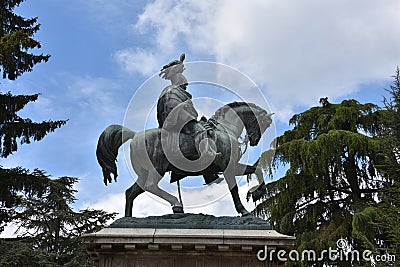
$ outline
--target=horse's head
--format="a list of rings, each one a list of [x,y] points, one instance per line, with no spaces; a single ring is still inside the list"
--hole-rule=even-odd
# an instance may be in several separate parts
[[[252,103],[248,103],[249,109],[250,109],[243,121],[245,126],[248,138],[251,146],[255,146],[257,145],[266,129],[269,127],[272,122],[272,117],[271,119],[272,114],[268,114],[268,112]]]
[[[239,136],[243,128],[239,128],[244,126],[251,146],[256,146],[260,140],[262,135],[272,122],[271,115],[273,114],[268,114],[268,112],[256,105],[252,103],[240,102],[233,102],[224,106],[217,110],[215,114],[212,118],[226,125],[230,128],[236,128],[235,132]]]

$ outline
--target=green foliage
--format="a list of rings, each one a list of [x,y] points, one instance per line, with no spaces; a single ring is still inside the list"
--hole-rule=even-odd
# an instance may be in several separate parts
[[[12,266],[92,266],[92,263],[82,245],[81,235],[97,231],[104,227],[107,222],[115,217],[115,213],[110,214],[104,211],[86,209],[79,211],[74,211],[70,205],[76,201],[74,195],[77,191],[72,188],[78,179],[70,177],[61,177],[56,179],[52,179],[42,171],[36,170],[36,176],[41,176],[43,180],[42,186],[43,190],[40,194],[19,195],[19,204],[15,211],[13,222],[19,226],[19,235],[24,237],[12,242],[4,241],[0,249],[7,257],[2,258],[0,262],[7,266],[8,262],[20,262],[25,264],[19,265],[9,265]],[[27,255],[32,259],[30,263],[26,265]]]
[[[367,207],[361,211],[354,214],[352,222],[352,236],[357,239],[362,241],[362,247],[372,251],[376,251],[374,241],[375,234],[374,223],[378,216],[378,212],[376,208],[372,207]]]
[[[400,260],[400,152],[400,74],[400,70],[397,66],[396,73],[393,77],[394,81],[388,90],[390,97],[383,100],[386,108],[386,112],[384,117],[385,125],[385,130],[383,136],[385,141],[382,147],[381,158],[382,159],[379,168],[382,173],[393,182],[379,193],[380,202],[373,206],[376,208],[378,215],[376,219],[372,221],[374,228],[375,237],[373,236],[376,245],[375,248],[384,252],[388,251],[397,257],[395,258]],[[367,231],[363,231],[364,236],[373,239],[369,236]]]
[[[33,39],[33,35],[39,30],[40,26],[37,22],[37,18],[27,19],[13,13],[14,8],[21,4],[24,0],[0,0],[0,68],[3,74],[3,78],[7,78],[11,80],[15,79],[27,71],[32,71],[34,65],[40,62],[49,60],[50,55],[38,55],[30,54],[27,50],[40,48],[40,43]],[[65,124],[66,120],[35,122],[28,118],[22,118],[17,115],[17,112],[24,108],[27,103],[36,101],[39,95],[38,94],[28,95],[13,95],[9,92],[4,94],[0,92],[0,157],[7,157],[18,149],[17,141],[23,144],[41,140],[44,136]]]
[[[389,125],[392,131],[391,133],[387,133],[387,134],[391,134],[396,137],[398,143],[399,141],[400,143],[400,119],[399,121],[400,115],[400,68],[398,67],[397,66],[396,72],[397,73],[393,76],[394,80],[393,84],[391,85],[389,89],[386,89],[390,95],[390,99],[384,98],[384,103],[386,107],[390,114],[388,119],[389,121]]]
[[[18,141],[19,139],[21,144],[28,144],[32,141],[39,141],[44,138],[44,136],[65,124],[67,120],[49,121],[44,121],[39,123],[35,122],[28,118],[22,118],[17,115],[17,112],[23,108],[28,102],[34,101],[38,98],[38,94],[32,95],[11,95],[11,93],[4,94],[0,93],[0,157],[6,157],[18,150]]]
[[[321,98],[319,107],[314,107],[293,117],[290,122],[294,127],[276,139],[276,150],[267,150],[259,160],[266,171],[286,165],[288,169],[285,176],[268,184],[264,201],[257,206],[255,213],[268,218],[275,229],[283,233],[296,235],[296,250],[314,249],[317,253],[329,247],[336,248],[335,240],[346,238],[353,248],[359,251],[369,250],[376,254],[387,255],[395,255],[396,259],[400,259],[400,69],[397,68],[393,83],[388,90],[390,97],[384,99],[384,109],[380,109],[374,104],[361,104],[355,100],[346,100],[339,104],[330,103],[327,98]],[[344,266],[351,263],[337,262],[338,266]],[[377,261],[375,266],[386,266],[386,262],[381,265]],[[315,262],[316,266],[322,266],[323,262]],[[358,267],[363,262],[352,264]],[[301,263],[303,267],[312,263]],[[275,156],[270,156],[276,151]]]
[[[380,165],[383,140],[377,137],[383,130],[382,117],[384,113],[373,103],[362,104],[355,100],[346,100],[338,104],[330,103],[327,98],[321,98],[319,107],[314,107],[291,118],[290,123],[295,127],[277,138],[275,154],[270,167],[277,169],[280,165],[286,165],[288,169],[285,176],[268,184],[264,201],[256,207],[255,213],[268,218],[275,229],[285,234],[296,235],[297,241],[296,248],[300,251],[311,248],[319,252],[330,247],[335,247],[335,242],[341,238],[347,238],[350,244],[357,246],[357,240],[351,239],[352,233],[353,214],[362,211],[374,198],[379,191],[391,182],[390,178],[380,175],[378,169]],[[267,163],[272,154],[270,150],[260,158],[260,163]],[[361,215],[357,214],[356,219],[361,220]]]
[[[15,267],[19,266],[30,267],[55,266],[47,260],[44,252],[33,248],[32,239],[28,238],[17,238],[15,239],[10,239],[0,240],[0,266],[9,267]]]
[[[40,44],[32,38],[34,33],[38,31],[40,26],[37,22],[37,18],[26,19],[13,13],[14,8],[24,1],[21,0],[0,0],[0,68],[3,73],[3,78],[7,78],[13,80],[27,71],[31,71],[34,65],[42,61],[47,61],[48,56],[28,54],[28,50],[33,49],[40,48]],[[30,102],[35,102],[40,94],[26,95],[12,95],[10,92],[6,93],[0,93],[0,157],[6,157],[18,150],[18,144],[28,144],[32,141],[38,141],[44,138],[44,136],[65,124],[66,120],[35,122],[28,118],[21,118],[17,113],[21,110]],[[38,196],[42,194],[48,179],[36,170],[33,173],[20,167],[7,169],[0,166],[0,232],[2,232],[4,226],[14,218],[15,212],[15,207],[19,205],[21,200],[21,195]]]
[[[29,171],[21,167],[7,169],[0,167],[0,233],[9,221],[18,225],[20,237],[12,240],[0,240],[0,266],[94,266],[82,245],[81,235],[99,230],[116,215],[97,210],[88,210],[74,211],[71,206],[75,201],[73,185],[77,182],[77,178],[63,177],[54,180],[44,172],[39,170]],[[41,48],[40,43],[32,37],[40,28],[36,18],[27,19],[17,15],[13,11],[24,0],[0,0],[0,68],[3,78],[14,80],[24,73],[32,71],[35,64],[48,60],[50,56],[41,54],[37,55],[29,52]],[[66,120],[35,122],[28,118],[21,118],[17,113],[24,108],[26,104],[37,101],[39,94],[25,95],[16,95],[0,92],[0,157],[6,157],[18,150],[18,143],[25,144],[43,139],[46,135],[65,124]]]
[[[25,72],[30,72],[36,64],[49,59],[50,55],[35,55],[28,52],[31,49],[38,49],[41,47],[39,42],[33,39],[33,35],[39,30],[40,26],[35,18],[26,19],[14,13],[14,9],[21,4],[24,0],[0,0],[0,69],[3,74],[3,78],[14,80]],[[38,141],[42,139],[47,133],[52,132],[66,123],[66,120],[50,121],[45,121],[40,123],[34,122],[28,118],[21,118],[17,114],[27,103],[36,101],[39,95],[38,94],[28,95],[12,95],[10,92],[5,94],[0,92],[0,157],[7,157],[18,149],[17,140],[22,144],[31,142],[31,140]]]
[[[377,206],[378,216],[375,222],[375,231],[379,231],[383,233],[380,239],[384,241],[383,245],[377,247],[382,250],[386,250],[395,255],[397,259],[400,259],[400,183],[398,180],[395,184],[386,189],[382,191],[381,196],[382,200]]]
[[[40,49],[41,47],[40,43],[32,37],[39,30],[40,26],[37,21],[37,18],[31,18],[27,19],[14,13],[14,9],[21,4],[24,0],[0,0],[0,66],[3,74],[3,78],[7,78],[11,80],[15,80],[19,76],[26,72],[32,71],[34,65],[43,61],[46,63],[51,55],[36,55],[28,52],[33,49]]]
[[[15,208],[21,204],[24,196],[41,196],[44,194],[48,181],[48,177],[43,175],[38,169],[32,172],[19,167],[8,169],[0,168],[0,232],[2,232],[5,225],[13,220],[16,214]]]
[[[394,184],[384,189],[379,192],[379,197],[381,201],[377,203],[372,203],[362,211],[356,213],[353,218],[352,227],[353,227],[352,234],[353,238],[360,241],[360,249],[367,249],[381,255],[393,255],[398,260],[400,257],[400,184],[396,181]],[[377,263],[376,266],[388,266],[388,263]]]

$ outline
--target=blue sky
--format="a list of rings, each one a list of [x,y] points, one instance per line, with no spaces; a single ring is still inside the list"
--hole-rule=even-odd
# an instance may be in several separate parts
[[[153,1],[59,0],[27,0],[15,11],[26,17],[38,17],[42,27],[35,37],[43,44],[40,52],[51,54],[49,62],[36,65],[32,73],[27,73],[15,81],[1,81],[0,90],[20,94],[42,93],[39,100],[28,105],[20,114],[36,121],[52,119],[69,119],[67,125],[48,135],[43,141],[21,146],[16,154],[0,161],[4,167],[22,166],[29,169],[40,168],[55,176],[79,176],[77,209],[85,207],[101,208],[110,211],[123,211],[123,192],[133,182],[121,152],[118,164],[120,175],[119,182],[105,187],[102,183],[101,173],[95,158],[95,149],[98,136],[105,127],[112,123],[122,124],[126,110],[136,90],[165,64],[186,52],[186,61],[214,61],[231,66],[251,78],[259,87],[271,106],[274,116],[277,135],[288,129],[287,121],[293,114],[301,112],[318,103],[319,98],[328,96],[332,103],[353,97],[359,101],[381,104],[382,98],[400,61],[400,2],[396,0],[370,1],[352,0],[325,1],[315,0],[291,1],[282,0],[254,1],[187,1],[157,0]],[[202,188],[189,194],[206,201],[213,198],[212,204],[193,208],[189,212],[203,212],[219,215],[236,215],[229,197],[220,198],[226,194],[226,185],[219,185],[212,188]],[[138,216],[161,214],[171,211],[169,207],[148,195],[142,195],[135,205],[134,214]],[[241,188],[242,196],[248,188],[245,184]],[[253,204],[248,202],[247,207],[251,209]]]

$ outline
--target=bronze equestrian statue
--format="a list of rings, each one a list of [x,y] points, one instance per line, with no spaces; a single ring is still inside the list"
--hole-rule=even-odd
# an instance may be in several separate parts
[[[126,197],[125,216],[132,217],[132,207],[134,199],[145,191],[155,194],[170,203],[174,213],[183,213],[183,206],[176,197],[161,189],[158,184],[167,171],[171,171],[171,182],[178,181],[187,176],[203,175],[208,185],[218,178],[218,174],[223,174],[229,189],[237,212],[243,215],[251,214],[244,208],[239,197],[235,176],[239,176],[254,173],[257,177],[259,183],[258,188],[251,193],[253,200],[258,200],[266,190],[261,168],[256,165],[245,165],[238,162],[242,156],[239,140],[244,128],[251,147],[257,145],[262,135],[272,122],[271,115],[267,111],[252,103],[240,102],[232,102],[218,109],[209,120],[202,119],[197,122],[197,113],[191,100],[192,96],[186,90],[188,83],[183,75],[184,67],[184,53],[180,59],[172,62],[164,66],[160,73],[161,77],[171,81],[171,85],[163,90],[157,104],[157,119],[160,127],[139,132],[134,132],[122,125],[110,125],[101,134],[98,141],[96,153],[97,159],[102,169],[105,184],[112,182],[112,175],[115,181],[118,176],[116,162],[119,147],[125,142],[130,141],[130,158],[133,169],[138,176],[136,182],[124,192]],[[210,164],[203,165],[202,158]],[[179,154],[183,156],[175,158]]]

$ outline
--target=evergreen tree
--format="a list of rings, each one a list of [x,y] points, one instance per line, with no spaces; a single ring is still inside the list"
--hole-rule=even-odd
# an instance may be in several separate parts
[[[93,264],[87,254],[82,244],[81,235],[97,231],[104,227],[107,222],[115,217],[115,213],[111,214],[103,211],[86,209],[78,212],[73,210],[71,206],[76,200],[74,195],[77,191],[72,188],[78,179],[70,177],[61,177],[57,179],[52,179],[42,171],[37,170],[35,175],[40,176],[47,181],[43,187],[43,191],[41,195],[21,196],[21,203],[15,212],[16,223],[18,224],[20,237],[15,240],[10,241],[4,240],[2,244],[0,242],[0,252],[2,256],[0,260],[0,266],[8,265],[15,266],[92,266]]]
[[[0,93],[0,157],[7,157],[18,149],[18,141],[22,144],[28,144],[32,141],[39,141],[44,138],[44,136],[65,124],[67,120],[49,121],[44,121],[39,123],[35,122],[28,118],[22,118],[17,115],[17,112],[24,108],[26,104],[37,100],[39,94],[31,95],[12,95],[10,92],[5,94]]]
[[[32,239],[30,238],[15,238],[11,239],[0,239],[0,266],[15,267],[19,266],[30,267],[35,267],[52,266],[52,263],[46,259],[44,252],[33,248]]]
[[[19,232],[21,236],[13,240],[0,240],[0,266],[89,266],[93,265],[81,243],[80,234],[97,231],[116,215],[96,210],[83,210],[76,212],[69,206],[75,202],[73,185],[77,182],[77,178],[63,177],[53,180],[41,170],[29,171],[21,167],[7,169],[0,166],[0,233],[5,225],[11,221],[19,226]],[[32,37],[40,28],[36,18],[27,19],[17,15],[12,11],[24,0],[0,0],[0,69],[3,74],[3,78],[14,80],[25,72],[32,71],[34,65],[42,61],[46,62],[50,56],[41,54],[37,56],[29,51],[40,48],[40,43]],[[28,118],[21,118],[17,113],[29,103],[37,100],[39,94],[27,95],[16,95],[0,92],[0,157],[6,157],[18,150],[18,143],[23,144],[41,140],[44,136],[65,124],[66,120],[35,122]]]
[[[32,172],[29,171],[20,167],[10,169],[0,168],[0,233],[4,230],[4,226],[15,219],[16,211],[15,209],[22,204],[23,196],[35,196],[33,195],[41,196],[44,192],[49,178],[42,176],[40,171],[36,170]]]
[[[29,72],[33,70],[34,65],[43,61],[47,62],[50,56],[41,54],[37,55],[29,52],[33,49],[38,49],[42,47],[39,42],[33,38],[34,34],[39,30],[40,26],[36,18],[24,18],[14,13],[14,9],[21,4],[24,0],[0,0],[0,68],[3,78],[14,80],[25,72]],[[26,95],[12,95],[10,92],[2,94],[0,90],[0,157],[6,157],[17,150],[17,138],[21,144],[28,143],[33,139],[35,141],[41,140],[48,132],[51,132],[65,124],[65,120],[43,122],[39,123],[32,122],[30,118],[21,118],[17,114],[27,103],[36,101],[40,94]]]
[[[381,202],[376,206],[376,210],[377,216],[375,220],[371,220],[375,229],[374,229],[373,233],[376,233],[373,240],[375,241],[375,247],[380,250],[381,254],[387,254],[394,255],[398,262],[400,259],[400,182],[397,180],[393,185],[382,191],[381,196]]]
[[[384,98],[385,109],[382,115],[382,125],[381,138],[385,141],[381,143],[379,171],[392,182],[378,194],[379,199],[378,203],[372,203],[363,210],[354,215],[353,226],[353,236],[361,240],[365,248],[367,248],[383,255],[388,253],[395,256],[398,261],[400,258],[400,156],[399,152],[400,144],[400,70],[398,67],[394,78],[394,82],[387,91],[391,94],[389,99]]]
[[[48,60],[49,55],[36,55],[29,52],[32,49],[39,49],[41,44],[32,37],[40,28],[36,18],[27,19],[17,15],[12,11],[24,0],[0,0],[0,69],[3,74],[3,78],[13,80],[27,71],[31,71],[34,65],[40,62]],[[3,94],[0,90],[0,157],[6,157],[18,150],[18,143],[23,144],[41,140],[44,136],[65,124],[66,120],[34,122],[29,118],[21,118],[17,113],[29,103],[37,100],[39,94],[27,95],[13,95],[9,92]],[[19,193],[41,195],[43,179],[34,172],[32,173],[20,167],[7,169],[0,166],[0,233],[3,229],[3,226],[13,218],[13,207],[19,204]]]
[[[353,214],[362,211],[369,203],[374,201],[379,191],[390,183],[390,178],[380,175],[377,170],[380,160],[382,140],[376,137],[382,133],[382,126],[381,122],[382,112],[376,105],[370,103],[361,104],[355,100],[346,100],[339,104],[330,103],[327,98],[322,98],[320,102],[321,106],[312,108],[291,118],[290,123],[295,127],[277,138],[275,154],[271,167],[276,168],[281,165],[289,165],[285,176],[268,184],[265,200],[256,207],[255,213],[268,218],[275,229],[280,232],[297,236],[296,247],[300,252],[306,249],[313,249],[319,252],[330,247],[335,248],[337,239],[344,238],[356,249],[359,244],[352,237]],[[270,151],[260,158],[260,162],[265,164],[269,160]],[[317,262],[321,267],[323,262]],[[346,266],[343,261],[340,266]]]
[[[50,56],[42,54],[38,55],[28,52],[32,49],[40,49],[41,47],[40,43],[32,37],[39,29],[41,25],[37,22],[37,18],[24,18],[14,13],[14,9],[21,4],[24,0],[0,0],[0,67],[3,74],[3,78],[7,78],[11,80],[15,80],[19,76],[26,72],[32,71],[34,65],[41,62],[47,62]]]
[[[378,204],[378,215],[377,229],[382,228],[385,235],[384,240],[389,251],[396,256],[396,260],[400,261],[400,69],[398,66],[394,78],[394,82],[388,91],[390,95],[390,99],[385,99],[385,105],[388,111],[387,116],[388,125],[387,128],[391,130],[387,133],[388,143],[387,150],[385,155],[389,162],[382,167],[386,175],[390,177],[394,182],[387,190],[383,191],[381,196],[382,202]]]

